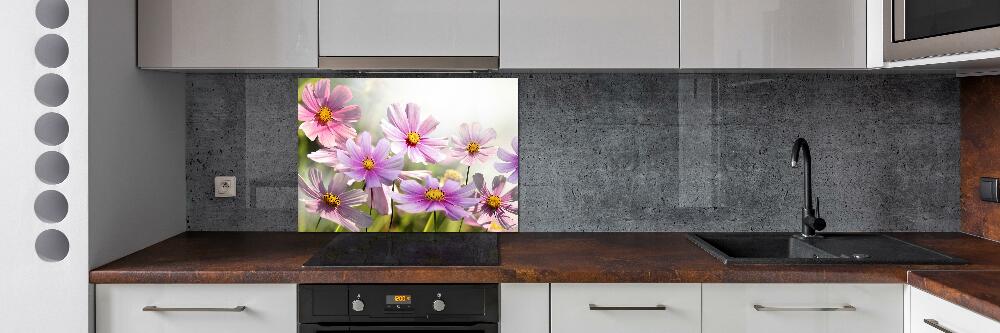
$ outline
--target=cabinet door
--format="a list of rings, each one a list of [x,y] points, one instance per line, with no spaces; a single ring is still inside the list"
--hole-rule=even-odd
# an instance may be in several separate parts
[[[798,0],[794,1],[776,0],[681,0],[681,68],[865,68],[867,35],[866,16],[866,0]]]
[[[904,286],[900,284],[703,284],[703,333],[777,333],[786,332],[809,333],[866,332],[903,332],[903,310]]]
[[[906,333],[940,333],[945,330],[964,333],[975,333],[1000,332],[1000,322],[995,321],[930,294],[918,289],[910,287],[910,315],[909,324],[911,331]]]
[[[551,284],[551,332],[597,333],[618,332],[657,332],[690,333],[700,332],[701,304],[699,284],[564,284]]]
[[[96,286],[96,307],[95,312],[97,333],[131,333],[138,332],[163,333],[174,332],[197,333],[233,332],[248,333],[293,333],[297,331],[296,306],[296,286],[292,284],[279,284],[201,285],[179,284],[173,285],[151,284],[145,285],[123,284],[103,284]],[[221,311],[225,309],[231,310],[239,306],[245,306],[241,311]],[[149,311],[148,306],[156,306],[160,311]]]
[[[316,68],[318,60],[317,43],[317,0],[138,0],[138,65],[144,68]]]
[[[546,68],[561,69],[587,68],[628,69],[658,69],[678,67],[679,23],[678,17],[679,7],[678,0],[623,0],[615,1],[593,0],[504,0],[501,7],[501,68],[514,69]]]
[[[500,321],[500,333],[549,333],[549,284],[543,283],[502,283],[500,287],[500,308],[501,312]]]
[[[398,56],[403,57],[438,56],[456,57],[485,56],[495,57],[499,55],[499,0],[320,0],[319,45],[320,56],[341,57]]]

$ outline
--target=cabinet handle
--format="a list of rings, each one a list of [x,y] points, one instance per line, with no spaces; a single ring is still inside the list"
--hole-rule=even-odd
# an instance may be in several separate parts
[[[601,306],[593,304],[589,304],[589,309],[596,311],[607,311],[630,310],[648,311],[663,310],[667,310],[667,307],[665,305],[645,306]]]
[[[944,327],[940,325],[940,324],[937,320],[933,319],[924,319],[923,322],[928,325],[942,332],[947,333],[955,333],[955,332]]]
[[[851,305],[846,305],[839,307],[771,307],[754,304],[753,308],[757,311],[810,311],[814,312],[819,311],[856,311],[855,307]]]
[[[152,306],[146,306],[142,308],[142,311],[153,312],[242,312],[246,310],[247,306],[238,306],[230,308],[203,308],[183,307],[171,308]]]

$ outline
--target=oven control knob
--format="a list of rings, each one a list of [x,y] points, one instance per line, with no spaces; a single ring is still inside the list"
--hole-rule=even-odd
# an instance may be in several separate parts
[[[434,300],[432,306],[435,311],[439,312],[444,310],[446,306],[444,301],[439,299],[438,300]]]
[[[357,312],[360,312],[364,310],[365,305],[363,301],[359,299],[352,301],[351,305],[353,310]]]

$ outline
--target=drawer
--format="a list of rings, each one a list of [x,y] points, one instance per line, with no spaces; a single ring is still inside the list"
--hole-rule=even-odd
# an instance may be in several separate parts
[[[676,333],[700,331],[701,303],[701,288],[699,284],[551,284],[551,332],[572,332],[577,333],[600,332],[672,332]]]
[[[96,332],[101,333],[203,333],[233,332],[248,333],[295,333],[297,328],[296,311],[296,286],[292,284],[193,285],[189,284],[102,284],[96,286]],[[212,311],[205,309],[190,311],[169,311],[178,308],[232,309],[244,305],[243,311]],[[146,306],[155,306],[164,311],[143,311]]]
[[[905,287],[901,284],[703,284],[703,333],[755,332],[800,332],[830,333],[839,332],[903,332],[904,312],[903,302]],[[854,308],[843,308],[848,305]]]
[[[949,302],[916,288],[910,287],[910,314],[909,319],[910,333],[940,333],[944,332],[963,333],[993,333],[1000,332],[1000,322],[998,322],[955,304]],[[936,321],[937,328],[926,322],[924,320]]]

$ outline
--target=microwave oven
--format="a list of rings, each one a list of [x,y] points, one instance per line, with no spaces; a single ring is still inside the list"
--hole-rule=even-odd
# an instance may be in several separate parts
[[[892,62],[1000,49],[1000,0],[884,0],[884,61]]]

